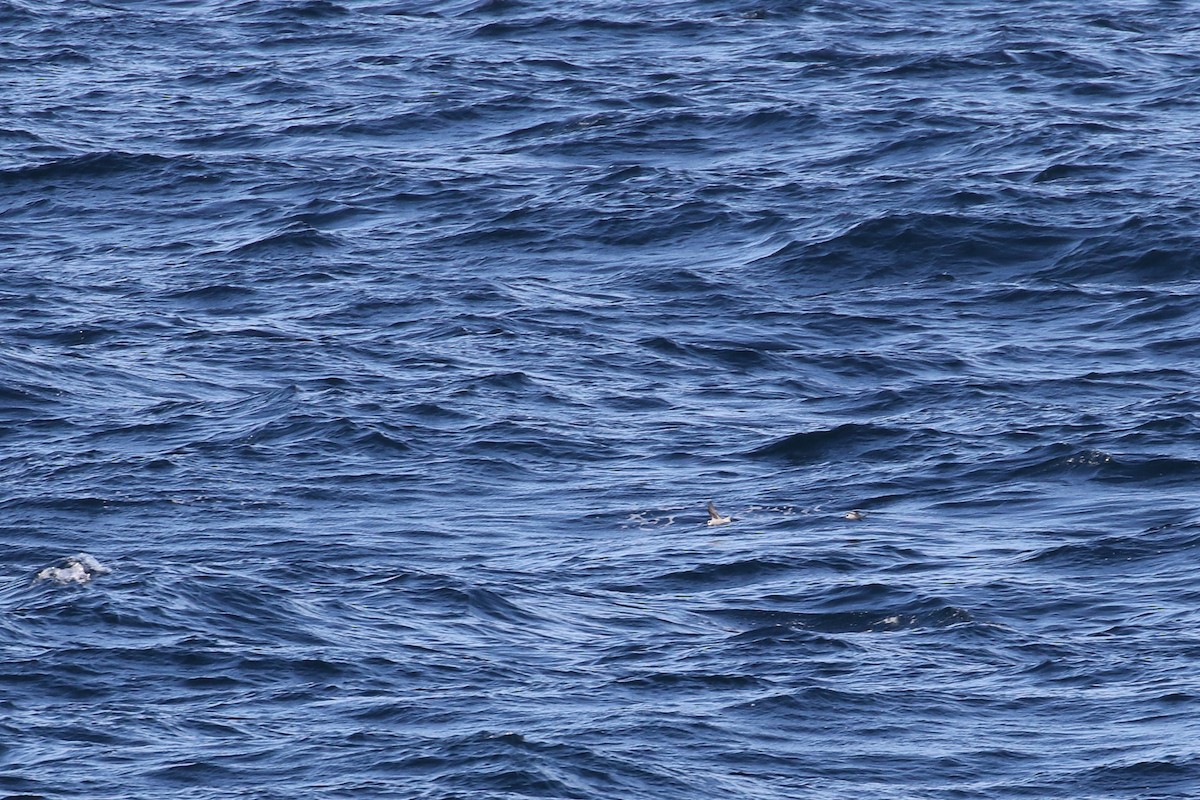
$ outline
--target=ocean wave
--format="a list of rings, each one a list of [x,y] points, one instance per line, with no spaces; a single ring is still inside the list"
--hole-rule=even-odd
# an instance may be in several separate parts
[[[822,634],[880,633],[927,628],[939,628],[972,622],[973,617],[968,611],[935,601],[895,608],[829,612],[799,612],[732,610],[712,611],[708,613],[752,627],[737,636],[738,640],[747,642],[772,641],[780,634],[792,630],[811,631]]]
[[[866,220],[833,237],[815,242],[789,242],[768,256],[758,259],[756,264],[816,281],[829,276],[840,282],[895,280],[914,280],[942,274],[965,277],[982,274],[1002,275],[1027,275],[1038,262],[1053,262],[1058,254],[1075,244],[1073,235],[1056,229],[1013,220],[946,214],[896,214]]]
[[[1199,699],[1187,684],[1194,660],[1197,441],[1194,151],[1195,23],[1186,4],[906,2],[807,0],[568,2],[561,0],[248,0],[222,4],[0,0],[4,22],[0,306],[0,681],[0,795],[152,797],[193,793],[290,796],[775,798],[1130,795],[1188,798],[1194,763],[1161,743],[1184,740]],[[706,526],[710,499],[731,521]]]
[[[73,181],[87,181],[91,179],[127,175],[159,174],[168,169],[186,169],[196,164],[191,158],[175,158],[149,153],[134,153],[119,151],[107,151],[66,156],[39,163],[0,170],[0,184],[20,184],[28,182]]]
[[[907,430],[872,424],[846,423],[833,428],[793,434],[750,451],[747,455],[754,458],[780,459],[796,463],[804,463],[835,458],[842,459],[884,456],[917,437],[926,437],[933,431]]]

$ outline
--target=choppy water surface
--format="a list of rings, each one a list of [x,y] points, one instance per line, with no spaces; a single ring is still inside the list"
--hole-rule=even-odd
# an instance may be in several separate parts
[[[1194,2],[519,2],[0,2],[0,791],[25,798],[185,798],[1191,798],[1200,786],[1198,403],[1200,328],[1200,27]],[[735,521],[706,527],[707,500]]]

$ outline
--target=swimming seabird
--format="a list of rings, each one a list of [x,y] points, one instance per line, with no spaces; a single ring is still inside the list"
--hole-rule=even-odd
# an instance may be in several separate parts
[[[721,516],[717,510],[713,502],[710,501],[706,507],[710,517],[706,524],[709,526],[716,526],[726,524],[732,522],[732,517],[725,516]]]
[[[859,521],[864,520],[867,516],[866,512],[859,510],[852,510],[845,513],[843,518],[848,520]]]

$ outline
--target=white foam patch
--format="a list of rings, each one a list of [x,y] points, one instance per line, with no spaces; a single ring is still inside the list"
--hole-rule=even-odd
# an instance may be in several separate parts
[[[90,582],[93,577],[110,573],[111,569],[103,565],[91,555],[84,553],[79,554],[65,558],[54,564],[43,569],[37,573],[36,580],[49,580],[61,584],[77,583],[82,585]]]

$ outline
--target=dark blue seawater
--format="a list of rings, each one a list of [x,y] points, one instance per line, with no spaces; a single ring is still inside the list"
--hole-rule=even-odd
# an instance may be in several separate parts
[[[642,0],[218,0],[0,1],[0,795],[25,798],[663,798],[1005,800],[1009,798],[1192,798],[1200,796],[1200,9],[1188,1]],[[706,526],[708,500],[734,522]]]

